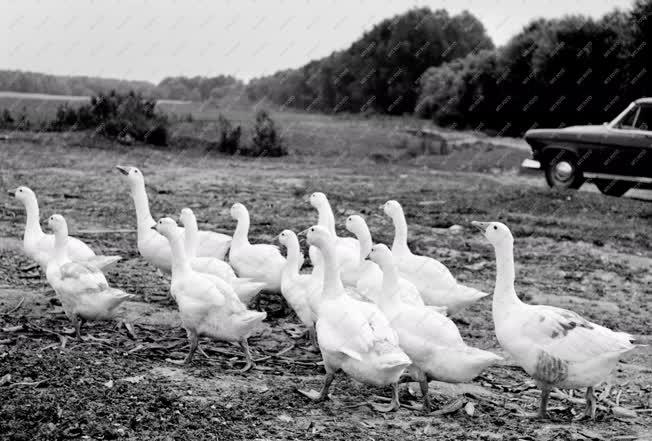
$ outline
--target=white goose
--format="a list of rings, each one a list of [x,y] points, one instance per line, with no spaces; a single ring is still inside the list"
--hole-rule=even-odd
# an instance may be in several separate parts
[[[381,290],[383,278],[383,273],[377,264],[366,259],[372,249],[373,244],[371,234],[365,221],[360,215],[352,215],[347,218],[346,223],[346,229],[355,235],[359,242],[360,246],[360,250],[359,265],[356,271],[358,279],[356,283],[356,289],[362,293],[366,298],[374,299],[374,295]],[[418,306],[423,306],[424,304],[417,288],[412,283],[401,277],[400,276],[399,281],[400,290],[399,295],[404,302]]]
[[[156,223],[150,213],[148,198],[145,187],[144,177],[141,171],[134,167],[125,167],[119,165],[115,167],[126,177],[129,184],[132,197],[135,205],[137,221],[138,250],[143,258],[162,271],[169,274],[171,270],[171,257],[169,245],[165,238],[151,228]],[[228,235],[206,231],[199,231],[200,241],[196,256],[207,257],[215,257],[223,260],[229,248],[231,239]]]
[[[48,262],[52,260],[54,256],[55,244],[55,239],[54,235],[43,232],[40,224],[38,203],[35,193],[27,187],[22,186],[8,192],[8,194],[13,196],[24,204],[26,212],[26,222],[23,240],[23,248],[26,255],[37,263],[45,273]],[[67,241],[67,253],[70,258],[75,261],[84,261],[100,269],[101,269],[120,260],[120,256],[96,256],[92,249],[82,241],[73,237],[69,237]]]
[[[250,219],[248,211],[242,203],[235,203],[230,210],[231,215],[237,222],[229,255],[229,260],[239,277],[245,277],[265,284],[264,289],[274,292],[281,293],[281,275],[286,262],[277,246],[266,244],[250,244],[248,237]]]
[[[397,410],[400,405],[398,397],[398,379],[410,362],[408,356],[399,348],[397,336],[380,310],[375,305],[357,301],[346,295],[340,278],[332,235],[324,227],[314,226],[308,229],[307,237],[309,244],[319,248],[324,260],[324,280],[316,327],[318,341],[324,362],[326,376],[322,391],[299,391],[304,395],[316,401],[325,400],[336,372],[341,370],[357,381],[377,386],[393,385],[393,396],[390,405],[386,407],[373,403],[374,408],[380,411]]]
[[[318,224],[326,229],[335,239],[336,254],[341,276],[345,285],[355,286],[357,279],[357,275],[356,270],[359,265],[360,245],[357,239],[347,237],[341,238],[337,236],[335,228],[335,220],[333,212],[329,202],[324,193],[316,192],[310,195],[309,200],[310,204],[318,211]]]
[[[401,275],[415,285],[419,291],[426,305],[445,306],[451,312],[458,310],[488,295],[476,289],[459,284],[445,265],[432,258],[413,254],[407,246],[407,225],[402,207],[397,201],[390,200],[383,205],[384,212],[392,219],[395,229],[395,234],[391,250],[396,264]]]
[[[196,218],[193,212],[190,208],[185,208],[181,210],[180,220],[184,227],[184,239],[186,255],[190,262],[192,269],[198,272],[219,277],[232,286],[237,295],[244,304],[248,304],[260,291],[264,287],[264,283],[254,282],[249,279],[237,277],[233,269],[228,263],[214,257],[197,257],[197,251],[199,244],[199,233]]]
[[[617,365],[621,356],[634,348],[630,334],[617,332],[588,321],[574,312],[551,306],[525,304],[518,298],[514,288],[515,274],[513,251],[513,237],[507,226],[498,222],[472,222],[494,247],[496,259],[496,280],[492,310],[497,339],[501,345],[529,375],[534,378],[542,392],[538,417],[547,419],[547,403],[551,388],[586,388],[586,416],[594,418],[596,409],[596,400],[593,387],[606,380]]]
[[[183,236],[174,219],[162,218],[152,228],[169,240],[172,252],[171,286],[170,291],[178,306],[183,326],[187,332],[190,343],[190,350],[183,362],[171,361],[178,364],[190,363],[199,344],[198,338],[203,335],[223,341],[239,342],[245,354],[246,362],[243,372],[253,368],[253,363],[247,340],[250,335],[259,328],[266,316],[265,312],[249,311],[228,285],[217,286],[211,278],[193,270],[185,254]]]
[[[280,233],[279,238],[280,243],[286,247],[287,251],[286,263],[282,272],[281,289],[281,293],[288,303],[293,309],[302,323],[305,325],[308,330],[311,341],[315,347],[317,347],[314,327],[316,323],[318,298],[321,293],[321,288],[323,281],[323,277],[317,272],[318,278],[313,274],[300,274],[298,269],[303,259],[298,239],[295,233],[290,230],[285,230]]]
[[[48,263],[46,273],[47,279],[61,301],[65,313],[74,326],[77,338],[81,338],[80,330],[84,321],[105,320],[112,320],[118,316],[117,308],[120,304],[135,296],[126,293],[121,290],[109,287],[107,280],[101,271],[95,266],[85,261],[73,261],[68,253],[68,234],[67,223],[61,215],[55,214],[48,219],[48,225],[54,233],[55,241],[54,255]],[[123,322],[133,336],[133,327],[129,324]]]
[[[377,297],[377,303],[399,337],[400,346],[412,360],[411,373],[420,384],[424,402],[424,410],[430,411],[430,402],[428,392],[428,380],[435,380],[453,383],[467,382],[478,376],[485,368],[503,359],[490,352],[467,346],[454,322],[431,307],[421,307],[408,304],[402,300],[399,294],[400,290],[399,275],[391,252],[387,246],[381,244],[373,246],[369,257],[383,269],[382,287]]]

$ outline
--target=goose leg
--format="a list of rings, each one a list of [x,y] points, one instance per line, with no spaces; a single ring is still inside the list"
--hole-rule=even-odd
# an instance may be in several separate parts
[[[588,387],[586,391],[586,400],[585,417],[589,417],[593,420],[595,419],[596,409],[597,405],[593,387]]]
[[[533,417],[544,420],[549,418],[547,411],[547,406],[551,390],[549,387],[543,386],[541,389],[541,399],[540,403],[539,412],[533,415]]]
[[[316,330],[314,326],[308,329],[308,331],[310,340],[315,350],[318,350],[319,347],[317,337]]]
[[[307,390],[297,389],[298,392],[315,402],[320,402],[325,401],[328,397],[328,392],[333,381],[335,376],[335,372],[327,372],[325,378],[324,383],[320,392],[313,390]]]
[[[370,404],[374,410],[385,413],[393,411],[396,411],[400,409],[399,392],[399,388],[398,383],[392,383],[392,397],[391,402],[387,405],[382,405],[378,403],[371,402]]]
[[[190,342],[190,349],[188,354],[184,360],[177,360],[167,359],[165,360],[173,364],[184,365],[188,364],[193,360],[194,354],[198,347],[199,341],[197,332],[193,329],[194,330],[187,330],[188,338]]]
[[[78,340],[82,340],[81,331],[82,321],[80,317],[76,314],[72,314],[71,317],[71,321],[74,327],[75,331],[76,337]]]
[[[432,409],[431,404],[429,393],[429,385],[427,377],[425,372],[420,372],[419,381],[420,388],[423,398],[423,412],[430,413]]]
[[[252,359],[251,351],[250,350],[247,339],[245,337],[240,343],[240,345],[244,353],[246,362],[245,366],[241,369],[237,372],[243,373],[248,371],[252,369],[255,365]]]

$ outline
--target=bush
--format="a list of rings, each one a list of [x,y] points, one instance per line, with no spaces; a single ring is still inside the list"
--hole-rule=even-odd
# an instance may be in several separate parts
[[[235,154],[238,150],[240,145],[241,129],[240,125],[234,128],[231,122],[227,118],[222,115],[219,115],[218,120],[219,140],[216,146],[217,151],[229,154]]]
[[[240,154],[248,156],[267,156],[278,157],[287,155],[288,151],[273,120],[265,110],[259,110],[256,114],[256,120],[254,128],[254,132],[251,146],[240,149]]]
[[[133,92],[123,95],[118,94],[113,91],[108,95],[100,95],[92,97],[90,104],[72,108],[66,104],[59,106],[55,119],[50,125],[53,130],[84,130],[91,129],[102,135],[112,139],[132,139],[154,145],[165,146],[168,142],[168,120],[166,116],[157,114],[155,110],[156,101],[143,98],[142,95]]]

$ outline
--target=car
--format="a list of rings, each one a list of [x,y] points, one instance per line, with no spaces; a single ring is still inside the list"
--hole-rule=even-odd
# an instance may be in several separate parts
[[[652,98],[641,98],[634,101],[612,121],[601,125],[572,126],[558,129],[530,129],[523,136],[532,149],[532,159],[524,160],[523,167],[533,169],[540,169],[544,171],[549,187],[578,189],[587,181],[593,182],[603,194],[621,196],[634,187],[652,189]]]

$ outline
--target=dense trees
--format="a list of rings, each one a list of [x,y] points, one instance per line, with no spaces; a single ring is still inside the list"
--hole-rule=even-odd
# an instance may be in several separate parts
[[[616,11],[596,20],[581,16],[571,16],[560,19],[533,21],[503,47],[496,50],[472,52],[464,58],[429,69],[420,80],[421,93],[415,109],[418,115],[431,118],[440,125],[471,128],[508,135],[520,135],[529,128],[546,126],[553,127],[585,123],[601,123],[613,117],[632,99],[650,94],[650,24],[651,2],[639,0],[630,13]]]
[[[482,24],[467,11],[451,17],[445,10],[432,11],[427,8],[420,8],[381,22],[366,33],[348,49],[309,63],[301,68],[282,71],[270,76],[252,80],[247,86],[247,94],[252,101],[268,100],[280,106],[329,112],[345,111],[358,112],[376,111],[381,113],[400,114],[413,111],[418,95],[419,78],[426,69],[460,57],[472,52],[493,47]]]

